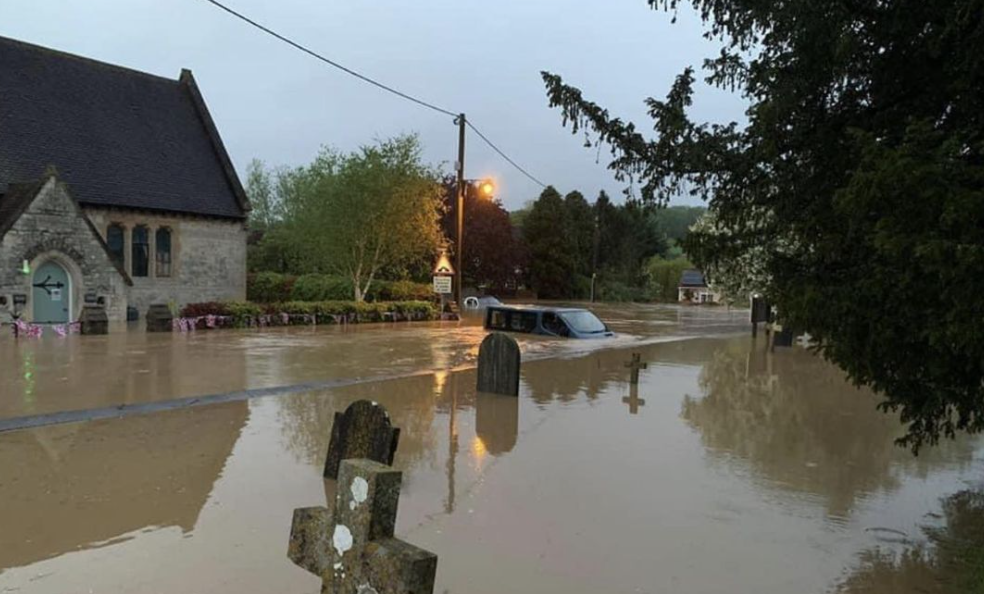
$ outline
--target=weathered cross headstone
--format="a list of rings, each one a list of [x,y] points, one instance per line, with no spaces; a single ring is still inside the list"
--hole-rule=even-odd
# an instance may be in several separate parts
[[[629,412],[633,415],[637,415],[639,411],[639,407],[646,405],[646,400],[639,398],[638,389],[638,383],[630,383],[630,395],[622,398],[622,402],[629,405]]]
[[[101,335],[108,334],[108,317],[105,308],[99,306],[85,305],[82,310],[79,318],[80,326],[80,333],[84,335]]]
[[[146,315],[146,328],[147,332],[173,332],[173,315],[167,304],[152,304],[149,308]]]
[[[625,364],[625,367],[631,369],[630,378],[630,384],[638,384],[640,370],[644,370],[648,368],[648,364],[641,362],[641,353],[633,353],[630,361]]]
[[[322,578],[322,594],[433,594],[438,556],[393,537],[394,533],[402,474],[388,466],[366,459],[342,461],[333,508],[299,508],[294,511],[288,555],[294,563]]]
[[[388,465],[392,465],[399,439],[400,429],[392,426],[389,416],[385,409],[374,402],[360,400],[350,405],[344,413],[335,413],[323,476],[332,479],[337,479],[341,461],[347,459],[364,458]]]
[[[486,337],[481,344],[478,358],[477,381],[477,392],[482,392],[514,396],[518,396],[519,390],[520,368],[521,358],[519,346],[515,339],[503,333],[493,332]]]

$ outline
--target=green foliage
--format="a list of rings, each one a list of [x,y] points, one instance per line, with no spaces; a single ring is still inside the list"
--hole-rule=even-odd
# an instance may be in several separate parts
[[[261,317],[266,317],[268,325],[284,325],[284,313],[287,317],[286,323],[292,325],[310,324],[313,320],[320,324],[338,323],[342,317],[347,322],[381,322],[395,319],[424,321],[437,319],[439,313],[435,304],[428,301],[376,302],[372,303],[349,301],[292,301],[284,303],[264,305],[246,302],[214,302],[190,304],[182,310],[182,317],[192,318],[203,317],[208,315],[230,317],[235,327],[259,327]]]
[[[566,214],[574,263],[574,270],[577,275],[590,278],[595,269],[595,248],[597,240],[596,229],[596,215],[592,207],[580,192],[575,191],[566,195],[564,199],[564,206]],[[576,285],[574,292],[578,296],[588,296],[582,291],[578,291]]]
[[[257,229],[250,235],[249,264],[251,271],[275,271],[295,274],[316,273],[344,276],[350,281],[350,297],[362,301],[382,273],[398,277],[428,269],[440,238],[438,223],[441,189],[437,172],[422,163],[420,145],[416,136],[403,136],[345,154],[327,148],[307,167],[267,171],[258,163],[251,164],[247,185],[250,197],[261,206],[254,217]]]
[[[602,301],[611,302],[639,302],[646,301],[646,291],[641,287],[629,285],[618,280],[610,279],[600,279],[596,288],[597,293],[596,298]]]
[[[277,303],[287,301],[292,298],[292,290],[297,279],[293,276],[272,272],[261,272],[254,274],[250,274],[247,278],[247,299],[252,302],[265,303]]]
[[[568,218],[565,209],[564,199],[552,186],[545,189],[535,203],[524,224],[523,233],[530,252],[530,274],[532,284],[541,298],[563,298],[571,295],[572,285],[571,275],[575,266]]]
[[[376,296],[379,300],[399,302],[406,301],[428,301],[433,300],[434,294],[432,285],[423,283],[418,283],[407,280],[400,281],[381,282],[378,290]]]
[[[464,199],[464,213],[465,249],[462,262],[464,287],[480,287],[492,293],[510,292],[520,284],[524,265],[524,248],[515,235],[509,214],[498,200],[481,195],[474,184],[467,184]],[[455,257],[457,237],[457,194],[455,177],[445,179],[442,225],[445,235],[451,242],[451,257]]]
[[[603,191],[594,205],[598,222],[598,246],[597,269],[604,272],[607,277],[619,280],[623,284],[640,287],[644,284],[642,266],[646,259],[665,252],[666,245],[658,227],[658,215],[655,209],[649,208],[634,200],[629,200],[623,205],[613,205]]]
[[[679,298],[678,289],[683,271],[694,267],[686,258],[665,259],[658,257],[654,257],[648,261],[645,267],[645,273],[647,280],[647,294],[654,300],[668,303],[677,302]]]
[[[895,1],[794,0],[776,3],[753,0],[691,0],[708,27],[708,38],[721,40],[721,53],[704,63],[708,84],[739,90],[750,102],[747,125],[694,123],[688,115],[696,77],[691,67],[680,74],[663,100],[647,99],[655,137],[647,139],[636,126],[613,116],[552,73],[543,73],[551,106],[559,107],[575,133],[591,130],[613,150],[612,169],[621,180],[633,179],[645,201],[663,203],[684,191],[706,199],[728,239],[686,241],[687,253],[701,269],[736,260],[755,250],[764,260],[769,293],[785,323],[810,333],[822,353],[842,367],[853,380],[884,394],[883,409],[897,411],[909,430],[902,442],[915,448],[961,431],[984,431],[984,181],[984,39],[981,0]],[[651,6],[676,11],[681,0],[648,0]]]
[[[296,278],[290,297],[294,301],[304,301],[309,302],[335,300],[345,300],[353,294],[353,286],[350,280],[346,278],[321,274],[307,274]]]
[[[669,240],[678,242],[686,237],[691,227],[707,210],[705,207],[697,206],[678,206],[669,206],[658,211],[657,217],[660,231]]]

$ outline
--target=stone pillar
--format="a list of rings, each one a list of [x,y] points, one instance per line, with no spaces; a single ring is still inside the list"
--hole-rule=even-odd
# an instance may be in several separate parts
[[[89,305],[85,305],[82,310],[79,320],[80,324],[80,332],[84,335],[103,335],[108,334],[108,317],[105,308],[99,306]]]
[[[146,316],[146,328],[147,332],[172,332],[173,328],[173,316],[169,307],[165,304],[154,304],[149,307]]]

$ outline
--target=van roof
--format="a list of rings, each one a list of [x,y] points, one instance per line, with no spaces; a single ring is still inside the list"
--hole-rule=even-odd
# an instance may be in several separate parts
[[[506,304],[489,306],[487,309],[519,311],[531,311],[548,312],[561,313],[582,312],[589,311],[585,308],[559,307],[537,305],[507,305]]]

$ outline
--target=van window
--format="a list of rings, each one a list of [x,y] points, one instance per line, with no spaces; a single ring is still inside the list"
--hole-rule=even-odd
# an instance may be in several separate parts
[[[536,329],[537,321],[537,314],[534,312],[517,312],[515,311],[511,313],[509,324],[510,331],[530,333]]]
[[[489,320],[488,325],[490,329],[503,330],[507,329],[507,313],[500,310],[490,310],[489,315]]]
[[[542,323],[544,330],[552,334],[563,337],[569,336],[570,332],[567,325],[557,314],[550,312],[543,313],[543,319]]]

